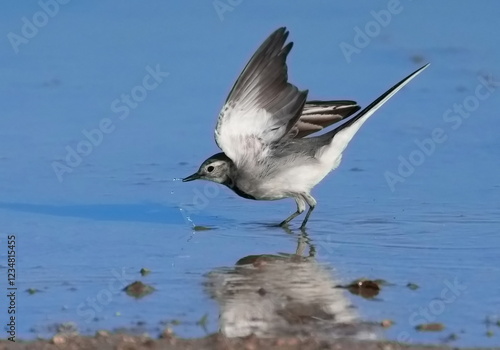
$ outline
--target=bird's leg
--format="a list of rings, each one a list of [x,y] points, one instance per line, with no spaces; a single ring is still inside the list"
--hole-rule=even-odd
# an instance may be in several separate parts
[[[300,227],[302,229],[304,229],[309,218],[317,203],[315,199],[309,194],[308,193],[304,193],[302,196],[309,206],[309,208],[303,221]]]
[[[294,198],[296,202],[297,208],[296,212],[295,212],[292,214],[290,216],[280,223],[280,226],[284,226],[286,225],[292,220],[303,212],[304,212],[306,203],[305,202],[303,198],[299,196],[298,196]]]

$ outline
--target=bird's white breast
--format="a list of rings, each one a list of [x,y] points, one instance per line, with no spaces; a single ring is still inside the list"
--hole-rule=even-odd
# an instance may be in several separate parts
[[[265,176],[242,176],[238,178],[238,187],[258,199],[265,200],[275,200],[285,198],[292,197],[300,193],[308,193],[332,170],[337,167],[340,162],[340,157],[334,161],[325,157],[317,159],[310,158],[303,162],[298,161],[294,161],[277,166],[274,171]]]

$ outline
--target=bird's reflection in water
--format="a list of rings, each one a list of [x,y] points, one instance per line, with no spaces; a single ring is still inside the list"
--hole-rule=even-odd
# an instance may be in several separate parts
[[[218,302],[220,309],[220,332],[229,337],[240,337],[254,334],[260,337],[266,337],[307,335],[322,338],[354,337],[360,339],[377,339],[375,328],[366,323],[360,322],[354,309],[345,295],[345,291],[336,287],[340,282],[335,280],[334,271],[319,264],[315,259],[315,249],[306,232],[302,231],[298,238],[297,248],[295,254],[255,255],[243,257],[237,262],[235,267],[218,269],[207,274],[207,291]]]

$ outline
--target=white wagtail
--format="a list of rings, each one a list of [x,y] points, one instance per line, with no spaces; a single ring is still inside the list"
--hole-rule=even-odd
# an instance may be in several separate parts
[[[310,193],[313,187],[319,183],[327,174],[338,167],[342,157],[342,153],[353,136],[367,119],[396,93],[428,66],[427,64],[399,82],[364,109],[350,118],[346,119],[361,108],[353,101],[306,101],[308,90],[299,91],[297,87],[288,82],[286,59],[292,47],[292,41],[285,45],[288,34],[287,28],[280,28],[270,35],[258,49],[247,64],[236,81],[219,115],[215,131],[215,140],[222,152],[211,156],[202,163],[197,172],[183,179],[184,182],[199,179],[209,180],[227,186],[240,196],[248,199],[261,200],[275,200],[292,197],[296,203],[298,209],[279,225],[285,225],[305,210],[307,202],[309,208],[300,228],[304,228],[317,203]],[[334,129],[316,137],[305,137],[343,119],[346,121]]]

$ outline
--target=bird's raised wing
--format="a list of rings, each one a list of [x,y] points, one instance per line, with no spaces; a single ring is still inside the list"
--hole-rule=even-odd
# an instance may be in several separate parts
[[[300,117],[307,95],[307,91],[300,91],[293,85],[288,82],[286,58],[292,47],[293,43],[285,44],[288,34],[287,28],[280,28],[270,35],[258,49],[247,64],[234,85],[219,115],[215,131],[216,143],[222,150],[237,166],[245,162],[258,162],[260,157],[265,157],[270,145],[285,136],[296,123]]]

